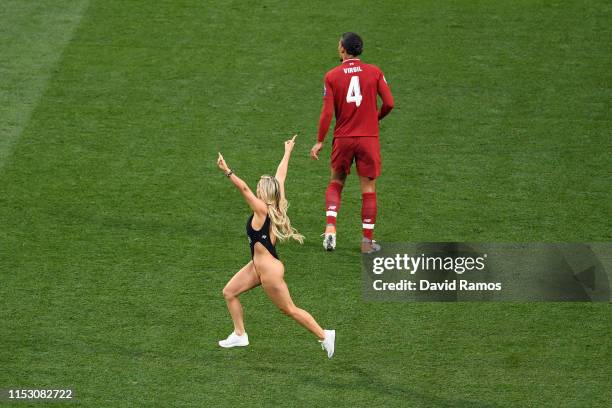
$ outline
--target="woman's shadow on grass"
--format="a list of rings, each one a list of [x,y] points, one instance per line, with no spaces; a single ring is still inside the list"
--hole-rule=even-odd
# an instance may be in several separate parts
[[[393,397],[400,405],[407,406],[449,407],[458,408],[495,408],[499,405],[484,402],[471,400],[446,398],[417,391],[398,383],[385,381],[376,375],[359,366],[353,365],[346,365],[341,369],[346,374],[336,381],[330,381],[330,378],[315,374],[310,374],[302,370],[286,369],[259,365],[255,365],[248,368],[261,373],[267,373],[274,372],[286,376],[290,376],[303,382],[318,388],[326,388],[334,390],[366,390],[373,394],[379,394],[384,397]]]

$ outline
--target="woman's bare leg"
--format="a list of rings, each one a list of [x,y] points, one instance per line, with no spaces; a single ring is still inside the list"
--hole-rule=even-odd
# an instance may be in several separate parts
[[[233,321],[235,333],[240,336],[245,332],[243,317],[243,310],[240,302],[238,298],[240,294],[249,290],[261,283],[259,277],[256,272],[252,261],[251,261],[234,275],[226,285],[223,290],[223,295],[226,301],[228,309]]]
[[[306,311],[297,307],[293,302],[290,296],[288,288],[283,278],[284,272],[284,268],[281,262],[275,260],[266,262],[262,265],[261,278],[261,283],[264,290],[268,296],[281,311],[295,320],[304,327],[310,331],[322,341],[324,338],[324,331],[311,315]]]

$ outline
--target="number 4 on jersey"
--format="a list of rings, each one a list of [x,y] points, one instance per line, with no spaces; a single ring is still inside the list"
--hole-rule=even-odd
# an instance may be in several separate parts
[[[346,103],[355,103],[358,108],[361,104],[362,98],[360,87],[359,78],[358,76],[352,76],[350,82],[348,90],[346,97]]]

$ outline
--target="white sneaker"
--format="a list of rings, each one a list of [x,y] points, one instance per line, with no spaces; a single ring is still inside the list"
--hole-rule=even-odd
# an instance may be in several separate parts
[[[336,246],[336,233],[324,233],[323,236],[324,234],[323,246],[325,250],[330,251],[335,250]]]
[[[249,344],[248,336],[246,332],[240,336],[233,332],[225,339],[218,342],[219,346],[224,348],[241,347],[248,346]]]
[[[323,341],[318,341],[321,343],[322,349],[327,351],[328,358],[330,358],[331,359],[334,353],[335,347],[335,330],[324,330],[324,336],[325,336]]]

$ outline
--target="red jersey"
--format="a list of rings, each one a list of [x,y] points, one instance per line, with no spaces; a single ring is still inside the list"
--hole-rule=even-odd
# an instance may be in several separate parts
[[[365,136],[378,137],[379,133],[378,121],[388,114],[393,107],[394,101],[382,71],[375,65],[362,63],[358,58],[343,60],[342,64],[327,72],[324,81],[324,99],[319,126],[318,141],[322,142],[325,138],[332,118],[332,113],[335,113],[336,121],[333,136],[338,137]],[[377,104],[377,95],[380,95],[383,103],[379,113]]]

